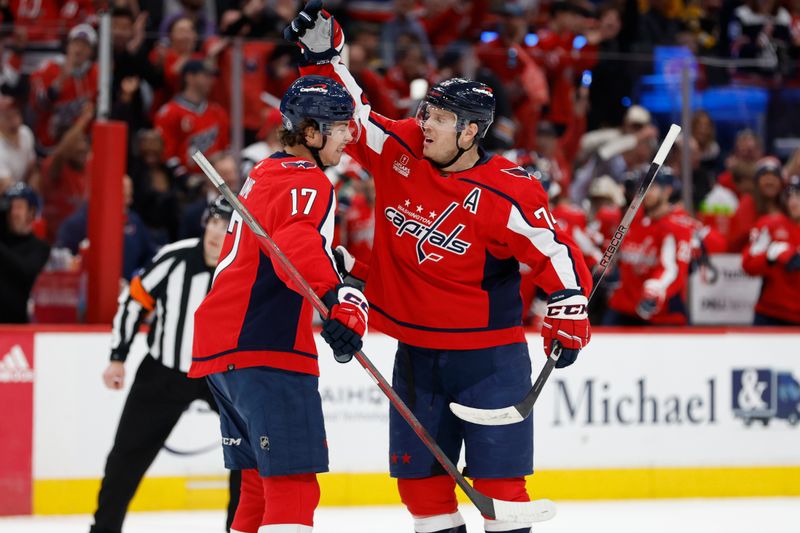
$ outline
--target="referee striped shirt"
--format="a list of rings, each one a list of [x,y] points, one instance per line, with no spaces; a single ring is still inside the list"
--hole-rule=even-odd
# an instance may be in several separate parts
[[[130,284],[120,296],[118,309],[113,322],[111,361],[125,361],[136,333],[144,320],[153,314],[147,339],[150,355],[167,367],[187,373],[191,364],[194,322],[194,313],[210,289],[214,268],[206,265],[203,256],[203,244],[201,239],[194,238],[183,240],[164,246],[143,271],[132,279]]]

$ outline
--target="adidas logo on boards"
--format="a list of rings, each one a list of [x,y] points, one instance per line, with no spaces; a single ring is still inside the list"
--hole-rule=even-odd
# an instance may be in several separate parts
[[[15,383],[32,382],[34,377],[34,373],[22,348],[18,345],[14,345],[0,360],[0,383]]]

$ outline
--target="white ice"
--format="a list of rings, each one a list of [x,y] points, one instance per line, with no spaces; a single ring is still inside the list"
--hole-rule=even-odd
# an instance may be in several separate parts
[[[607,502],[560,502],[558,515],[551,521],[539,524],[532,530],[536,533],[793,533],[800,532],[800,498],[749,498],[735,499],[630,500]],[[321,507],[316,514],[315,533],[412,533],[411,520],[401,506],[382,507]],[[126,521],[124,533],[222,533],[223,512],[215,511],[131,513]],[[91,518],[83,515],[0,518],[0,533],[87,533]],[[483,532],[482,520],[475,508],[469,505],[460,505],[470,533]]]

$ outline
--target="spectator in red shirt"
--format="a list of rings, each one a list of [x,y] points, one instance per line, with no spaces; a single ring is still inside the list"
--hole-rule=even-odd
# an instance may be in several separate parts
[[[31,75],[31,91],[30,100],[35,117],[33,129],[40,149],[46,152],[53,148],[63,134],[74,122],[87,102],[92,102],[96,99],[98,84],[98,73],[97,66],[92,57],[97,40],[97,35],[94,29],[87,24],[79,24],[70,30],[63,61],[50,61]]]
[[[559,134],[563,132],[573,119],[576,81],[583,71],[593,68],[597,61],[597,46],[588,42],[584,36],[582,40],[575,38],[583,34],[585,23],[585,11],[576,4],[564,1],[558,1],[551,5],[551,19],[548,27],[537,31],[538,41],[530,50],[531,55],[546,72],[550,95],[550,106],[545,116],[559,127]]]
[[[780,196],[783,185],[782,170],[780,162],[776,157],[768,156],[761,159],[756,166],[755,181],[755,188],[752,195],[745,195],[741,197],[739,205],[731,221],[728,237],[728,251],[732,253],[740,253],[747,243],[752,229],[760,217],[777,214],[781,212]]]
[[[53,242],[62,221],[78,209],[88,199],[90,144],[85,132],[94,117],[94,106],[90,103],[84,105],[81,114],[55,147],[50,156],[42,162],[41,188],[44,201],[43,214],[47,227],[46,232],[48,242]]]
[[[763,156],[763,146],[760,139],[753,130],[745,129],[737,133],[733,149],[731,153],[725,160],[725,164],[726,170],[721,173],[717,178],[717,182],[722,186],[726,187],[736,193],[737,191],[731,170],[737,163],[753,164],[757,163]]]
[[[769,214],[759,219],[752,233],[750,244],[743,253],[743,268],[748,274],[763,277],[763,283],[759,300],[756,305],[753,325],[761,326],[773,326],[800,325],[800,176],[792,176],[783,194],[784,212]]]
[[[202,55],[197,52],[198,42],[198,35],[193,21],[184,15],[175,19],[168,28],[168,40],[157,44],[150,53],[150,62],[164,73],[164,87],[156,92],[154,105],[157,110],[163,103],[168,101],[181,90],[181,74],[184,64],[191,59],[203,59]]]
[[[191,158],[195,151],[200,150],[208,157],[227,148],[229,141],[229,121],[227,113],[220,105],[207,101],[215,78],[204,63],[198,60],[189,60],[183,65],[182,72],[184,90],[160,109],[155,120],[156,128],[160,131],[165,145],[163,159],[179,179],[196,170],[196,165]]]

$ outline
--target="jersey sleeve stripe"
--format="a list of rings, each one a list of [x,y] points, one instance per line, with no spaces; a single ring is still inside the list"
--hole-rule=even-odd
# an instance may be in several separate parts
[[[331,188],[331,191],[326,212],[318,226],[318,230],[321,236],[323,250],[329,261],[330,266],[336,277],[341,281],[332,252],[331,245],[333,238],[335,219],[335,190]]]
[[[679,271],[677,263],[677,247],[674,235],[667,235],[663,240],[660,252],[660,262],[664,270],[661,275],[655,280],[661,290],[665,292],[677,278]]]
[[[330,61],[335,73],[343,84],[352,97],[355,103],[356,109],[355,113],[358,120],[365,129],[366,139],[367,146],[373,151],[378,154],[382,153],[384,144],[388,136],[383,129],[377,126],[376,122],[372,121],[370,116],[372,112],[371,106],[362,99],[363,92],[345,65],[342,65],[338,57]]]
[[[575,271],[569,248],[557,240],[555,232],[549,229],[534,227],[528,223],[518,206],[512,204],[507,225],[508,229],[528,239],[541,254],[549,258],[552,266],[565,289],[580,289],[578,277]]]

